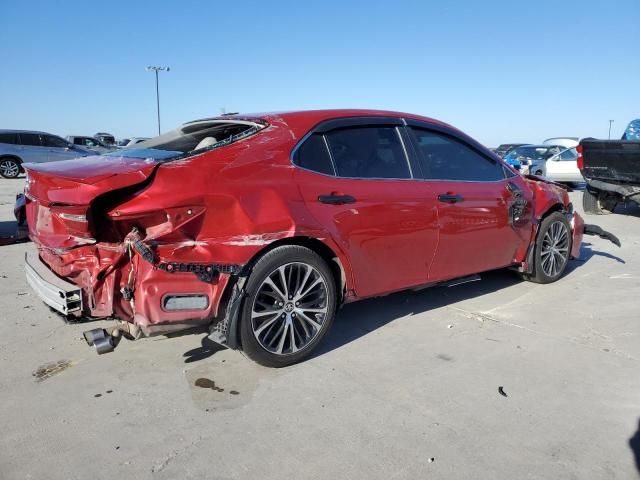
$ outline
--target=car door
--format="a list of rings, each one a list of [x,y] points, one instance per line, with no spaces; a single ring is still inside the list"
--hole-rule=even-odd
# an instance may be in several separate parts
[[[53,161],[66,160],[80,156],[82,155],[67,142],[61,138],[50,134],[41,134],[43,145],[46,145],[48,161]]]
[[[48,153],[47,148],[42,145],[41,135],[37,133],[23,132],[19,134],[21,150],[21,157],[24,163],[40,163],[48,161]]]
[[[439,281],[464,276],[510,265],[524,256],[530,235],[530,219],[533,214],[531,193],[520,176],[514,174],[478,144],[452,131],[438,130],[422,124],[410,122],[408,127],[414,149],[418,157],[424,182],[424,195],[437,204],[439,237],[437,249],[429,270],[429,281]]]
[[[307,208],[313,217],[332,238],[348,259],[357,297],[373,296],[427,283],[428,269],[437,245],[437,213],[435,203],[430,210],[424,206],[424,188],[414,179],[400,129],[402,125],[399,119],[364,118],[329,122],[318,128],[294,150],[293,160],[295,165],[294,175]]]

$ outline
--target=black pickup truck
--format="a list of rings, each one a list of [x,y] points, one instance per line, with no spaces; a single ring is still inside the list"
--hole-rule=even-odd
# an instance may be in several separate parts
[[[621,140],[599,140],[591,138],[583,139],[577,148],[578,154],[577,164],[587,184],[583,197],[583,206],[585,213],[598,214],[611,213],[619,203],[632,201],[640,205],[640,120],[634,120],[630,124]]]

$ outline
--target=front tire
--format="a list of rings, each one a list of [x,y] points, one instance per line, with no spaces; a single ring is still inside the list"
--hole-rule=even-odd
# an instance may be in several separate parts
[[[551,283],[559,279],[562,275],[568,263],[571,247],[572,238],[570,225],[565,215],[560,212],[553,212],[542,221],[535,243],[533,273],[525,276],[525,279],[533,282],[542,284]]]
[[[5,178],[15,178],[19,176],[20,170],[20,162],[13,158],[4,158],[0,160],[0,175]]]
[[[284,367],[298,362],[310,354],[324,338],[334,319],[336,308],[336,290],[334,278],[329,267],[323,259],[313,251],[301,246],[289,245],[275,248],[264,255],[253,268],[248,280],[240,318],[240,335],[243,352],[253,360],[262,365],[269,367]]]

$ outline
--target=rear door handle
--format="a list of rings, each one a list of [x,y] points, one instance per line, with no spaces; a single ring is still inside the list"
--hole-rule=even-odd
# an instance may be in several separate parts
[[[348,204],[357,202],[353,196],[349,195],[335,194],[334,193],[327,195],[318,195],[318,201],[322,203],[336,205]]]
[[[464,199],[461,195],[453,194],[442,194],[438,195],[438,197],[439,202],[448,203],[458,203],[464,201]]]

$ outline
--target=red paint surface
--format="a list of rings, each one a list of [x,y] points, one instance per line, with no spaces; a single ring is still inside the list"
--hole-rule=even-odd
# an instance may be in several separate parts
[[[300,139],[319,122],[340,116],[393,115],[444,125],[437,121],[413,115],[384,112],[340,110],[243,116],[265,119],[270,126],[247,139],[192,157],[162,164],[153,161],[100,157],[28,166],[30,181],[27,210],[30,234],[44,260],[55,273],[82,287],[87,316],[117,316],[146,325],[209,320],[216,314],[229,277],[223,274],[211,283],[202,282],[193,273],[169,273],[152,266],[135,254],[131,262],[123,239],[134,225],[142,229],[145,242],[161,261],[245,265],[273,242],[301,236],[319,239],[337,255],[344,269],[349,300],[377,295],[491,269],[523,263],[540,217],[552,207],[567,208],[569,201],[567,193],[557,186],[517,177],[494,183],[450,182],[412,180],[366,180],[338,179],[294,168],[289,155]],[[161,298],[170,293],[204,293],[212,300],[206,310],[187,312],[165,312],[161,307]],[[510,221],[509,210],[515,199],[506,186],[509,181],[521,188],[528,205],[517,222]],[[140,190],[123,197],[104,210],[96,209],[97,197],[108,192],[140,184]],[[340,192],[356,197],[357,202],[345,205],[328,205],[317,202],[318,195]],[[439,193],[456,193],[465,197],[463,204],[446,204],[436,201]],[[122,298],[121,288],[127,285],[131,269],[135,294],[133,305]],[[61,214],[86,215],[88,222],[69,221]]]

